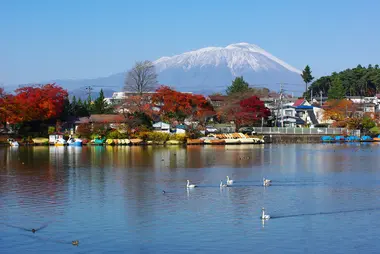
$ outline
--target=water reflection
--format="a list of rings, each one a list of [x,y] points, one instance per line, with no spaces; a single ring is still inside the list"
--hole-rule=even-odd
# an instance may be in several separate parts
[[[154,252],[159,249],[166,253],[177,253],[179,249],[188,253],[203,250],[246,252],[270,239],[278,251],[290,246],[301,246],[309,232],[309,226],[320,237],[324,237],[325,227],[344,228],[340,222],[358,213],[342,213],[340,220],[325,218],[326,222],[317,221],[319,216],[305,216],[323,212],[334,217],[333,211],[369,211],[362,215],[368,220],[374,219],[369,212],[375,213],[379,210],[369,210],[380,193],[377,166],[380,162],[377,153],[380,149],[376,144],[349,144],[335,145],[315,144],[311,145],[258,145],[143,147],[34,147],[0,148],[0,219],[13,227],[0,224],[0,238],[9,237],[20,243],[25,240],[20,234],[20,228],[32,229],[53,221],[37,235],[42,238],[53,237],[45,244],[39,244],[35,238],[30,239],[32,245],[27,247],[20,245],[17,254],[31,249],[40,254],[45,247],[45,252],[57,252],[60,247],[48,243],[61,242],[68,243],[74,239],[87,239],[80,247],[82,252],[117,252],[121,250],[133,252]],[[363,232],[363,221],[352,219],[349,224],[352,229],[341,232],[348,239],[358,231]],[[261,207],[266,207],[272,216],[282,216],[283,218],[262,224],[259,219]],[[231,187],[219,188],[220,180],[225,182],[227,174],[236,181]],[[272,186],[266,188],[261,185],[263,177],[273,180]],[[186,189],[186,179],[200,187],[193,189]],[[0,253],[3,248],[10,249],[10,245],[6,242],[0,246]],[[378,233],[375,228],[367,230],[374,235]],[[237,249],[229,249],[230,244],[235,245]],[[298,218],[289,222],[291,216]],[[222,239],[229,239],[228,244]]]

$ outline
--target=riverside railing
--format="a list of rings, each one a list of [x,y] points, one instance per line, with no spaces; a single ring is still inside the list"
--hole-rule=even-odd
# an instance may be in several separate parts
[[[255,127],[254,129],[257,134],[284,134],[311,135],[337,135],[346,134],[360,136],[360,132],[359,130],[359,134],[355,131],[350,131],[344,128],[302,128],[280,127]]]

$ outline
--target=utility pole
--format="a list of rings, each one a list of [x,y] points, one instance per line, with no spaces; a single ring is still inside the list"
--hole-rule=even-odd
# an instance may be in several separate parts
[[[320,91],[320,105],[322,108],[322,97],[323,93],[324,92]]]
[[[90,99],[91,97],[91,95],[93,88],[89,85],[90,86],[86,86],[85,89],[87,94]]]
[[[310,94],[311,92],[310,102],[312,105],[313,95],[313,90],[311,88]]]
[[[285,127],[283,125],[283,100],[282,102],[283,94],[283,86],[284,85],[280,84],[280,97],[281,113],[281,127]]]

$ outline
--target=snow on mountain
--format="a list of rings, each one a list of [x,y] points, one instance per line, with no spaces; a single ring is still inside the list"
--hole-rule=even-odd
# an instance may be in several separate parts
[[[194,67],[214,66],[216,67],[220,65],[225,64],[229,67],[234,75],[239,75],[240,71],[250,67],[252,69],[257,72],[263,70],[277,69],[277,64],[292,72],[300,74],[302,72],[279,59],[257,46],[257,45],[245,43],[230,44],[226,48],[220,47],[210,47],[204,48],[194,51],[184,53],[180,55],[176,55],[172,57],[162,57],[154,62],[158,73],[170,68],[182,67],[185,71]]]
[[[300,75],[301,71],[288,64],[272,55],[256,45],[245,43],[230,44],[226,47],[208,47],[193,51],[188,52],[170,57],[162,57],[154,62],[161,83],[173,86],[180,90],[192,91],[204,93],[217,92],[221,92],[225,90],[226,86],[230,84],[233,79],[238,76],[243,76],[247,82],[253,85],[266,87],[273,90],[278,90],[278,83],[283,82],[301,84],[302,82]]]
[[[208,47],[188,52],[170,57],[164,57],[160,58],[154,62],[158,76],[159,83],[173,87],[180,91],[188,91],[205,94],[216,92],[223,92],[235,77],[242,76],[250,85],[263,86],[276,91],[279,89],[279,82],[283,82],[295,84],[300,84],[300,88],[294,88],[294,90],[303,91],[302,80],[300,76],[301,71],[295,68],[267,52],[263,49],[253,44],[243,43],[237,43],[222,47]],[[88,85],[95,85],[98,87],[123,87],[125,73],[119,73],[107,77],[103,77],[95,79],[79,80],[59,80],[57,83],[62,85],[69,90]]]

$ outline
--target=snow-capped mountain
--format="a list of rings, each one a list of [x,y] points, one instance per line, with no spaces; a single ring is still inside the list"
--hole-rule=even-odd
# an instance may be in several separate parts
[[[222,47],[208,47],[174,56],[160,58],[154,62],[158,76],[159,83],[173,87],[180,91],[189,91],[197,93],[207,94],[215,92],[223,92],[235,77],[242,76],[250,85],[255,86],[267,87],[267,88],[278,91],[280,82],[300,84],[300,89],[291,87],[295,90],[303,91],[302,81],[299,70],[272,55],[256,45],[245,43],[237,43]],[[122,90],[125,74],[123,73],[118,73],[108,77],[104,77],[95,79],[77,80],[59,80],[57,83],[70,90],[83,86],[96,85],[97,87],[118,87]],[[111,88],[114,90],[119,90],[116,88]]]
[[[184,70],[188,70],[194,67],[201,67],[212,66],[217,67],[225,64],[230,69],[232,74],[236,76],[241,75],[243,70],[252,70],[256,72],[274,70],[281,70],[281,67],[296,73],[301,74],[301,71],[293,67],[279,59],[257,46],[257,45],[245,43],[230,44],[226,48],[220,47],[210,47],[204,48],[194,51],[184,53],[180,55],[176,55],[172,57],[162,57],[154,62],[158,73],[162,72],[169,68],[183,68]]]
[[[169,57],[162,57],[154,62],[161,83],[173,86],[180,90],[193,91],[205,93],[224,91],[234,78],[238,76],[243,76],[246,81],[254,86],[263,86],[273,90],[279,90],[278,83],[282,82],[299,84],[303,83],[300,76],[301,71],[288,64],[272,55],[256,45],[245,43],[230,44],[226,47],[209,47]]]

